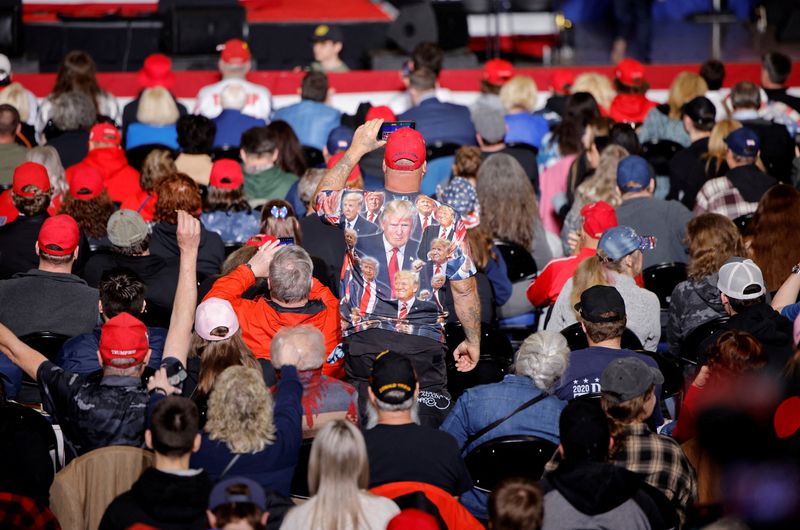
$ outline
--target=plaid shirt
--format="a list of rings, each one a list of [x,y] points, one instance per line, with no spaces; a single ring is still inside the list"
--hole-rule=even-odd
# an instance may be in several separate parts
[[[651,432],[645,423],[639,423],[626,426],[616,438],[615,442],[622,445],[622,449],[611,458],[613,463],[640,475],[646,483],[661,491],[671,501],[683,524],[685,520],[687,506],[696,499],[697,487],[695,470],[691,465],[677,442],[671,438]],[[560,452],[556,452],[545,468],[545,475],[556,469],[561,460]]]
[[[0,528],[28,529],[49,530],[60,530],[61,528],[52,511],[47,507],[41,507],[31,498],[10,493],[0,493]]]
[[[740,216],[755,212],[758,204],[757,202],[746,202],[740,193],[733,185],[727,177],[720,177],[709,180],[705,183],[697,195],[693,214],[698,215],[704,213],[716,213],[724,215],[731,219],[735,219]]]

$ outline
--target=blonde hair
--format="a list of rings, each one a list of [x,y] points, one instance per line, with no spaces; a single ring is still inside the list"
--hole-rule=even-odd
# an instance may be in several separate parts
[[[17,82],[13,82],[0,92],[0,104],[8,104],[16,108],[19,114],[21,123],[27,122],[30,116],[30,107],[28,94],[23,86]]]
[[[593,72],[587,72],[577,76],[571,88],[571,93],[586,92],[592,95],[599,106],[608,109],[616,94],[610,80],[605,76],[601,74]]]
[[[602,151],[598,166],[593,175],[578,186],[576,190],[576,197],[585,204],[604,201],[613,207],[619,206],[622,201],[616,178],[618,163],[630,153],[624,148],[615,144],[610,144]]]
[[[706,167],[707,175],[713,163],[715,168],[718,172],[722,163],[726,161],[727,146],[724,141],[727,136],[732,132],[743,127],[742,123],[729,117],[716,123],[712,130],[709,138]]]
[[[343,530],[347,528],[360,528],[365,521],[358,495],[368,486],[369,476],[369,468],[367,452],[363,436],[357,427],[344,420],[335,420],[325,425],[316,436],[312,445],[308,469],[308,478],[309,490],[312,494],[313,508],[309,527],[330,530]]]
[[[534,111],[536,107],[538,92],[537,86],[534,80],[528,76],[518,75],[511,78],[500,90],[499,96],[504,108],[507,113],[517,110],[523,110],[530,113]]]
[[[232,453],[257,453],[274,442],[277,430],[273,421],[273,399],[263,380],[263,376],[258,369],[241,366],[232,366],[227,368],[216,378],[208,402],[208,420],[205,427],[210,439],[224,442]]]
[[[705,95],[708,90],[707,82],[699,75],[695,73],[685,71],[679,73],[673,81],[670,87],[668,96],[669,118],[677,120],[681,118],[681,110],[684,105],[696,97]]]
[[[137,115],[137,120],[142,123],[155,126],[162,126],[175,124],[179,117],[179,112],[176,104],[171,94],[163,87],[146,88],[141,95]]]
[[[26,160],[38,163],[44,166],[47,171],[51,186],[51,192],[52,196],[63,195],[68,192],[68,185],[65,179],[65,170],[62,164],[57,150],[51,146],[36,146],[26,152]]]
[[[570,308],[574,309],[575,305],[580,301],[581,294],[587,289],[596,285],[611,285],[603,265],[597,257],[590,257],[580,263],[572,277],[573,281],[572,290],[570,294]],[[575,312],[576,318],[578,317],[577,312]]]

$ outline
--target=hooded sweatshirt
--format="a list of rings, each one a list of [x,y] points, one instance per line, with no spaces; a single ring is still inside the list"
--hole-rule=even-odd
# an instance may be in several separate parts
[[[133,485],[131,489],[116,498],[107,508],[99,526],[99,530],[124,530],[136,523],[143,523],[164,530],[180,530],[207,529],[206,509],[212,484],[206,472],[202,471],[196,474],[185,476],[161,471],[149,467]]]
[[[630,530],[656,530],[676,527],[677,516],[664,495],[646,484],[634,473],[613,464],[594,462],[572,463],[567,459],[541,482],[544,492],[544,519],[542,529],[555,530],[623,528]]]
[[[761,303],[747,308],[740,313],[733,315],[725,325],[725,329],[744,331],[750,333],[761,343],[768,358],[766,370],[771,373],[781,373],[793,353],[793,322],[782,316],[766,303]]]
[[[616,95],[609,108],[609,117],[620,123],[626,122],[639,123],[643,123],[651,109],[657,106],[657,103],[648,99],[642,94],[621,94]]]
[[[671,296],[666,331],[671,354],[678,356],[680,352],[680,344],[695,328],[713,319],[727,316],[722,304],[719,291],[717,287],[718,275],[715,273],[700,280],[687,280],[678,284],[674,289]]]
[[[91,150],[81,162],[67,169],[65,176],[68,184],[72,178],[83,166],[89,166],[99,171],[103,176],[107,192],[113,202],[120,203],[129,198],[141,193],[139,177],[139,172],[129,166],[123,149],[111,147],[113,148],[98,148]]]
[[[298,308],[285,308],[270,300],[263,299],[249,300],[242,298],[242,294],[255,283],[255,277],[251,269],[241,264],[237,269],[216,281],[205,299],[215,297],[224,299],[230,302],[237,315],[245,342],[257,358],[271,359],[270,353],[271,341],[277,331],[286,326],[295,326],[303,324],[312,325],[321,331],[325,339],[326,352],[330,353],[341,342],[341,330],[339,322],[338,300],[330,291],[317,280],[313,278],[307,304]],[[324,363],[323,372],[327,376],[341,377],[341,359],[335,363]]]
[[[726,176],[731,183],[737,190],[745,201],[749,203],[757,203],[768,189],[778,183],[775,179],[759,170],[755,165],[746,165],[737,167],[728,171]]]
[[[209,231],[201,224],[201,232],[200,245],[198,250],[197,273],[202,278],[215,275],[219,273],[221,265],[225,258],[225,249],[221,237],[217,233]],[[150,253],[167,259],[180,257],[180,251],[177,241],[177,226],[161,221],[153,227],[150,244]]]
[[[276,165],[258,173],[244,172],[244,188],[245,194],[251,206],[256,207],[262,205],[272,199],[285,199],[290,189],[294,183],[298,181],[298,176],[285,172],[278,166]]]

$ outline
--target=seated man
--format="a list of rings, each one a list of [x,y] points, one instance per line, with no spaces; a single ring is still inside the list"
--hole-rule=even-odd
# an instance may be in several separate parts
[[[312,147],[321,151],[325,148],[330,131],[340,124],[341,115],[340,111],[326,103],[329,95],[329,85],[327,76],[323,72],[312,71],[305,74],[302,81],[300,91],[301,101],[292,105],[278,109],[275,113],[275,120],[282,120],[287,122],[294,131],[302,145]]]
[[[110,269],[121,267],[128,269],[139,277],[146,287],[146,300],[150,310],[159,310],[167,315],[171,311],[178,277],[178,265],[176,260],[150,254],[150,235],[148,225],[137,212],[130,210],[118,210],[112,214],[107,223],[108,238],[112,246],[107,250],[102,250],[91,257],[85,267],[84,277],[89,285],[97,288],[104,273]]]
[[[546,476],[541,482],[544,493],[544,513],[543,530],[586,528],[667,529],[678,526],[677,515],[664,494],[644,482],[633,472],[608,462],[609,451],[613,446],[605,413],[594,403],[583,401],[573,401],[563,410],[559,420],[561,439],[559,450],[562,460],[557,469]],[[591,490],[585,489],[586,484],[592,484]]]
[[[472,483],[456,442],[452,436],[436,429],[419,425],[419,384],[411,362],[406,356],[385,350],[377,356],[374,362],[368,393],[369,402],[368,413],[369,421],[364,436],[368,454],[370,475],[369,486],[373,487],[393,482],[406,481],[422,482],[436,486],[455,496],[461,495],[472,487]]]
[[[637,357],[648,365],[657,368],[657,363],[652,357],[621,348],[621,338],[627,322],[625,302],[620,294],[614,287],[598,285],[584,291],[576,308],[580,316],[582,326],[590,346],[586,349],[573,351],[570,355],[569,367],[563,374],[554,394],[564,400],[569,401],[586,394],[597,394],[602,390],[600,379],[603,371],[611,361],[623,357]],[[662,417],[659,407],[655,412],[658,425]],[[661,396],[659,387],[657,396]]]
[[[266,239],[254,257],[247,264],[241,265],[229,274],[217,280],[205,298],[221,298],[230,302],[237,314],[245,343],[257,358],[270,359],[271,340],[282,327],[306,324],[319,328],[324,334],[326,356],[330,355],[341,340],[338,301],[329,290],[312,277],[313,264],[305,250],[297,246],[277,247],[277,241]],[[249,300],[242,298],[242,294],[254,284],[257,278],[266,278],[270,289],[270,299]],[[331,359],[323,365],[323,374],[341,377],[341,359]]]
[[[16,139],[21,130],[21,125],[20,114],[15,107],[7,103],[0,104],[0,185],[7,186],[11,183],[13,174],[16,167],[25,162],[27,150],[24,146],[16,143]]]
[[[244,132],[254,127],[263,127],[267,125],[263,119],[259,119],[246,115],[242,110],[247,103],[248,94],[243,86],[237,83],[231,83],[222,90],[220,97],[222,112],[212,120],[216,126],[216,132],[213,145],[215,149],[221,148],[228,149],[238,149],[241,141],[241,137]]]
[[[566,340],[560,333],[541,331],[528,337],[515,355],[512,373],[505,376],[502,382],[478,386],[467,390],[460,396],[453,409],[440,428],[454,436],[464,456],[483,443],[499,437],[513,435],[532,435],[555,443],[559,442],[558,418],[566,403],[550,394],[566,368],[569,360],[569,350]],[[474,515],[480,519],[487,519],[487,494],[475,487],[461,496],[460,501]],[[504,418],[508,419],[490,430],[485,428]]]
[[[476,133],[467,107],[451,103],[444,103],[437,99],[436,88],[437,79],[435,73],[427,68],[417,68],[409,76],[409,93],[414,106],[397,117],[398,121],[416,121],[416,130],[422,134],[427,144],[432,145],[436,143],[451,143],[459,145],[476,145]]]
[[[303,410],[303,438],[314,438],[319,431],[328,422],[339,419],[347,419],[358,426],[357,394],[354,386],[323,374],[322,369],[327,354],[322,333],[316,327],[305,324],[293,327],[288,326],[279,330],[272,339],[270,352],[272,364],[277,371],[285,364],[284,360],[288,351],[292,359],[298,358],[296,365],[303,388],[302,406]]]
[[[104,323],[119,314],[127,313],[140,319],[146,308],[145,296],[146,287],[143,281],[131,271],[118,268],[105,271],[99,283],[99,313]],[[55,363],[66,371],[83,375],[87,375],[101,369],[97,356],[101,332],[101,326],[90,332],[79,335],[68,340],[62,347]],[[149,327],[147,330],[149,345],[152,351],[148,365],[156,371],[160,366],[167,329]]]
[[[159,401],[153,408],[150,424],[144,435],[147,448],[154,450],[154,466],[145,470],[129,491],[119,495],[107,508],[99,526],[105,530],[126,530],[137,523],[162,528],[206,529],[206,500],[211,490],[211,481],[207,473],[201,469],[189,469],[189,456],[199,449],[201,441],[199,430],[199,414],[196,405],[187,398],[172,396]]]

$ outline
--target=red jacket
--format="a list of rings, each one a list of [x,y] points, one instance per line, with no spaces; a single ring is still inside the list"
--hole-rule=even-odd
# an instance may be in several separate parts
[[[649,111],[653,108],[657,106],[657,103],[648,99],[642,94],[618,94],[613,100],[608,113],[611,118],[620,123],[643,123]]]
[[[113,202],[121,203],[127,198],[134,196],[142,191],[139,180],[139,172],[129,166],[123,150],[119,148],[97,148],[90,151],[84,160],[66,169],[66,179],[68,183],[81,166],[87,165],[95,168],[103,175],[107,192]]]
[[[371,488],[370,493],[388,498],[393,500],[404,495],[416,492],[420,492],[432,502],[438,510],[440,516],[448,529],[469,530],[483,530],[483,525],[473,516],[451,495],[442,489],[427,483],[407,481],[384,484]]]
[[[534,307],[546,307],[554,304],[565,284],[573,275],[580,263],[589,257],[596,256],[596,249],[583,247],[577,255],[550,261],[531,284],[527,291],[527,296]]]
[[[326,352],[330,353],[341,341],[341,334],[339,310],[339,300],[324,286],[313,278],[308,302],[304,307],[295,309],[282,308],[273,302],[260,298],[253,300],[244,299],[240,296],[256,282],[253,273],[246,265],[241,265],[233,271],[217,280],[205,298],[217,297],[227,300],[231,303],[238,317],[244,341],[257,358],[271,359],[270,350],[272,337],[283,327],[305,324],[312,325],[321,331],[325,339]],[[341,378],[343,374],[342,365],[344,360],[340,359],[334,364],[323,363],[323,371],[325,375]]]

